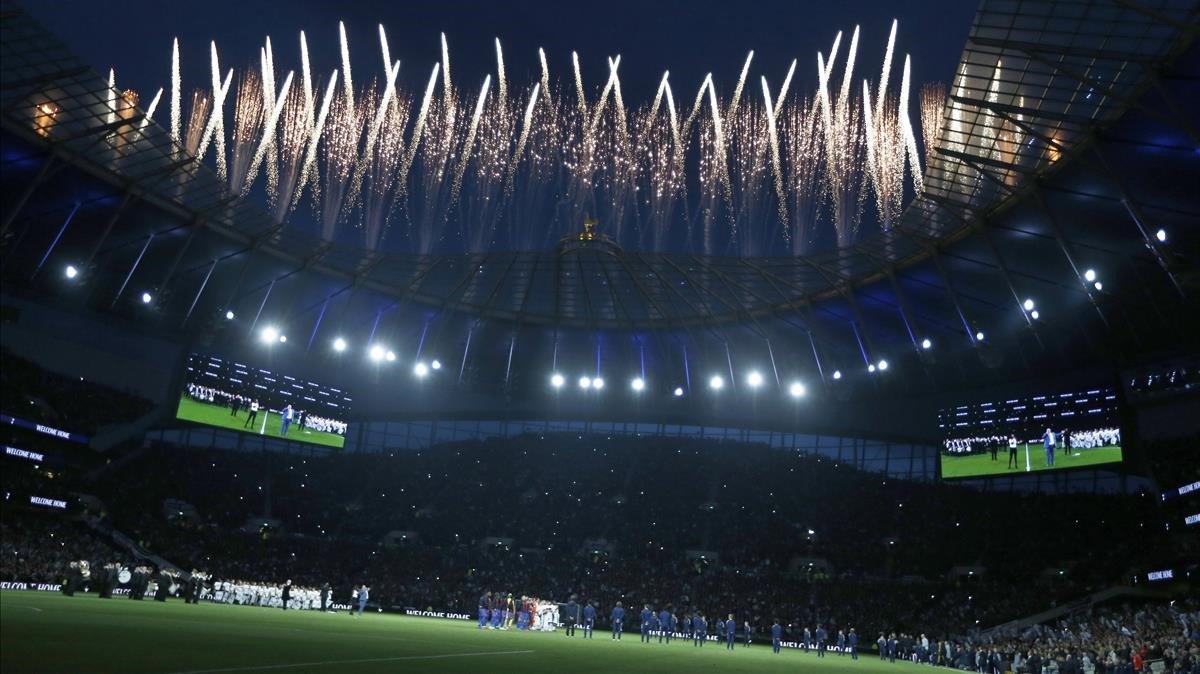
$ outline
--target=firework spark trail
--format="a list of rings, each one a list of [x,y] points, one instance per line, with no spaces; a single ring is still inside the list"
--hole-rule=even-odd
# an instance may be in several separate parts
[[[304,120],[305,124],[313,124],[315,110],[314,93],[314,85],[312,77],[308,48],[305,33],[301,30],[300,38],[302,82],[304,101]]]
[[[374,117],[370,125],[364,146],[361,150],[354,171],[348,196],[348,203],[353,206],[359,202],[363,181],[374,154],[379,135],[388,114],[390,105],[394,96],[396,80],[400,69],[400,62],[396,61],[393,67],[389,70],[387,82]]]
[[[483,112],[491,82],[491,78],[489,74],[485,79],[480,91],[467,134],[460,156],[458,167],[453,181],[450,202],[450,208],[454,207],[458,201],[464,177],[474,145],[477,133],[479,122]]]
[[[929,83],[922,87],[920,104],[921,108],[921,126],[924,149],[925,163],[927,167],[935,154],[936,145],[940,139],[946,103],[946,89],[942,83]]]
[[[906,53],[898,112],[899,123],[903,136],[915,190],[918,194],[923,192],[923,178],[917,146],[911,122],[908,115],[909,103],[910,77],[910,57]]]
[[[340,50],[343,78],[343,90],[347,108],[347,116],[352,119],[355,117],[354,94],[350,64],[350,59],[348,42],[345,29],[344,22],[339,22],[339,34]]]
[[[609,68],[609,76],[601,92],[600,96],[592,113],[589,125],[589,130],[593,135],[601,119],[609,97],[612,91],[616,78],[617,69],[620,63],[620,56],[618,55],[615,60],[610,58],[608,62]]]
[[[305,185],[311,178],[312,172],[315,165],[319,144],[327,118],[329,114],[338,78],[338,71],[334,70],[332,74],[324,95],[319,113],[312,128],[305,154],[304,163],[301,169],[299,183],[296,189],[290,208],[295,209],[298,203]],[[317,182],[313,180],[314,190]]]
[[[266,163],[267,173],[267,181],[266,190],[268,203],[273,204],[278,199],[279,177],[277,158],[277,147],[273,140],[276,129],[274,123],[269,130],[271,141],[265,146],[265,152],[272,159]],[[275,81],[272,42],[268,35],[265,43],[263,67],[264,72],[263,79],[264,110],[272,110],[273,103],[272,96],[275,91]]]
[[[105,104],[106,111],[105,116],[106,124],[110,125],[114,123],[116,116],[116,103],[118,95],[116,90],[115,77],[115,69],[110,68],[108,76],[108,84],[106,93]]]
[[[172,140],[176,143],[180,142],[182,112],[181,107],[181,83],[180,68],[179,45],[178,38],[175,38],[172,43],[171,76],[170,121],[170,132]]]
[[[138,128],[142,129],[151,121],[162,96],[164,90],[160,87],[147,108],[146,108],[144,117]]]
[[[264,133],[247,174],[241,194],[245,196],[256,178],[257,172],[267,154],[274,146],[274,139],[278,125],[278,121],[293,79],[294,71],[289,71],[280,91],[265,125]],[[272,161],[269,165],[275,165]]]
[[[521,132],[507,172],[508,176],[505,187],[505,201],[511,200],[514,183],[515,170],[520,161],[528,140],[534,112],[540,88],[540,83],[535,85],[532,91],[524,114]]]
[[[880,118],[883,113],[883,108],[886,98],[890,72],[898,24],[898,20],[893,20],[885,52],[880,78],[880,83],[876,108],[875,113],[875,118]]]
[[[207,129],[204,137],[215,136],[216,162],[218,176],[223,183],[228,180],[228,172],[226,154],[224,118],[224,105],[228,86],[221,83],[218,53],[215,41],[210,43],[211,83],[214,91],[213,98],[211,132]],[[226,78],[227,82],[231,80],[232,68]],[[202,146],[207,145],[202,140]],[[199,156],[203,157],[202,150]]]
[[[764,109],[767,117],[769,138],[771,149],[771,155],[778,209],[781,224],[788,223],[787,208],[787,198],[784,183],[775,113],[767,80],[764,75],[761,79],[764,101]],[[785,226],[785,238],[787,230]]]
[[[586,96],[581,71],[580,65],[577,52],[572,51],[572,57],[573,69],[575,81],[577,100],[579,111],[583,118],[585,125],[587,118],[587,107]]]
[[[406,180],[419,148],[426,123],[429,109],[440,70],[440,64],[435,64],[426,88],[409,144],[409,150],[401,167],[398,177],[402,185]]]
[[[205,155],[207,149],[216,133],[218,126],[224,127],[217,110],[223,105],[232,82],[233,70],[229,69],[223,83],[218,83],[217,88],[212,96],[206,96],[199,94],[193,98],[193,106],[192,115],[189,121],[188,147],[192,145],[192,138],[196,128],[202,129],[202,134],[196,137],[198,143],[193,154],[198,158],[202,159]],[[218,156],[218,165],[223,164]]]
[[[547,105],[552,105],[551,96],[550,77],[548,64],[544,49],[539,46],[538,53],[541,76],[540,82],[542,91]]]
[[[192,97],[188,121],[182,141],[185,151],[197,159],[202,158],[203,154],[198,150],[210,116],[211,100],[202,90],[195,90]]]
[[[389,45],[383,24],[378,24],[378,34],[379,36],[382,61],[385,73],[390,72],[392,60],[390,53]]]
[[[797,66],[798,60],[794,59],[790,65],[773,107],[773,114],[777,117],[781,114],[786,97]]]
[[[683,136],[689,136],[693,122],[699,113],[707,89],[713,86],[711,73],[708,73],[703,81],[697,94],[690,112],[683,125]]]
[[[857,49],[859,38],[859,27],[856,26],[853,33],[847,59],[847,64],[845,68],[841,87],[838,100],[838,105],[841,109],[848,104],[848,101],[856,59]]]
[[[727,107],[726,118],[731,119],[735,116],[743,91],[745,83],[755,51],[751,50],[747,56],[735,87],[733,95]]]
[[[502,46],[499,38],[495,38],[495,44],[498,93],[498,107],[502,110],[507,106],[507,79],[505,69]],[[544,58],[544,53],[539,48],[539,54]]]

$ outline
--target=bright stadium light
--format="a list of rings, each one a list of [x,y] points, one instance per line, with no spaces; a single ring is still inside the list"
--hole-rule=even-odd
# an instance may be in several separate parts
[[[592,385],[592,381],[590,377],[586,376],[581,376],[578,380],[578,384],[580,388],[585,390],[590,389]]]
[[[596,390],[604,389],[603,388],[605,384],[603,378],[596,376],[592,381],[592,388]]]
[[[394,352],[390,350],[388,350],[385,355],[385,359],[390,362],[396,361],[396,356]]]
[[[67,265],[65,269],[65,276],[69,279],[73,279],[77,277],[78,271],[76,267],[72,265]]]
[[[789,385],[789,394],[794,398],[800,398],[806,395],[806,387],[800,382],[794,382]]]
[[[333,341],[332,346],[335,351],[340,353],[346,350],[348,345],[345,339],[341,337],[336,337]]]
[[[235,313],[231,310],[227,310],[225,313],[225,319],[228,320],[234,320],[235,316]]]
[[[834,380],[839,380],[842,378],[842,374],[839,370],[835,370],[832,376]]]
[[[1099,291],[1103,290],[1103,286],[1102,282],[1098,281],[1096,281],[1093,285],[1096,290]]]
[[[553,373],[550,379],[550,382],[553,387],[557,389],[561,388],[565,383],[565,379],[562,374],[557,373]]]
[[[875,364],[872,363],[868,365],[868,372],[873,373],[875,372],[877,368]]]
[[[759,388],[763,383],[763,377],[761,373],[757,371],[751,371],[747,378],[748,385],[752,388]]]
[[[1156,231],[1155,236],[1157,240],[1161,243],[1165,243],[1167,239],[1167,233],[1165,229],[1159,229]]]
[[[1035,306],[1034,300],[1028,298],[1024,300],[1023,305],[1024,310],[1028,312],[1033,310]]]
[[[148,292],[143,292],[141,296],[141,300],[143,304],[149,304],[153,301],[153,296]]]
[[[370,359],[376,362],[382,361],[385,357],[386,351],[381,345],[372,345],[368,352]]]
[[[977,331],[975,335],[975,339],[980,342],[984,341],[985,337],[985,333],[981,331]]]
[[[440,370],[443,364],[437,359],[433,359],[430,364],[430,367],[434,370]]]
[[[260,333],[260,337],[263,342],[267,344],[271,344],[277,341],[279,337],[279,331],[273,326],[265,326]]]
[[[643,391],[645,387],[645,383],[644,379],[640,377],[635,377],[631,382],[631,387],[635,392],[639,392]]]
[[[1030,314],[1031,318],[1034,320],[1039,320],[1040,318],[1040,313],[1039,311],[1035,309]]]
[[[1094,269],[1087,269],[1084,273],[1084,277],[1086,281],[1090,283],[1096,281],[1097,275]]]
[[[423,362],[419,362],[414,365],[413,373],[416,377],[421,378],[426,377],[429,373],[429,367]]]
[[[886,371],[889,366],[887,359],[881,359],[878,363],[878,369],[882,371]]]
[[[677,397],[682,397],[684,394],[684,389],[681,387],[676,387],[673,392],[674,396]]]
[[[722,389],[724,385],[724,381],[722,377],[718,375],[715,375],[710,378],[709,383],[710,388],[715,391],[718,391]]]
[[[932,341],[928,338],[924,338],[921,343],[921,348],[924,350],[928,350],[932,348]]]
[[[281,343],[285,343],[287,342],[287,338],[285,334],[280,334],[279,337],[279,342]]]

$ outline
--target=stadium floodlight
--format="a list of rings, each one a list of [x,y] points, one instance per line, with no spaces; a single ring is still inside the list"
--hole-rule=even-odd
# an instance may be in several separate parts
[[[225,313],[225,319],[228,320],[233,320],[235,317],[235,313],[231,310],[227,310]]]
[[[1096,290],[1099,291],[1103,290],[1103,286],[1102,282],[1098,281],[1096,281],[1093,285]]]
[[[921,348],[924,350],[928,350],[932,348],[932,341],[928,338],[924,338],[921,343]]]
[[[334,339],[332,344],[333,348],[337,352],[344,352],[348,346],[346,340],[339,336]]]
[[[889,366],[887,359],[881,359],[878,363],[878,369],[882,371],[886,371]]]
[[[414,366],[413,372],[416,377],[421,378],[426,377],[429,373],[429,367],[423,362],[417,362]]]
[[[645,386],[645,382],[643,378],[639,377],[635,377],[631,382],[631,388],[636,392],[640,392],[644,390]]]
[[[590,389],[592,385],[592,381],[590,377],[586,376],[581,376],[578,381],[578,384],[580,388],[585,390]]]
[[[710,389],[717,391],[721,390],[724,385],[724,381],[722,377],[718,375],[714,375],[710,378],[709,383]]]
[[[873,363],[872,363],[868,365],[868,372],[872,373],[876,372],[877,366]]]
[[[1097,277],[1095,270],[1088,268],[1084,273],[1084,277],[1086,281],[1090,283],[1095,281]]]
[[[385,359],[390,362],[396,361],[396,356],[394,352],[390,350],[388,350],[385,355]]]
[[[73,279],[77,277],[78,273],[78,269],[73,265],[67,265],[65,269],[65,276],[69,279]]]
[[[603,389],[605,383],[603,378],[596,376],[592,381],[592,388],[596,390]]]
[[[260,337],[263,342],[267,344],[275,343],[279,337],[279,333],[276,327],[268,325],[261,330]]]
[[[1040,313],[1039,311],[1035,309],[1030,314],[1031,318],[1034,320],[1039,320],[1040,318]]]
[[[287,342],[287,338],[285,334],[280,334],[279,337],[279,342],[281,343],[285,343]]]
[[[143,304],[149,304],[153,301],[153,296],[148,292],[143,292],[141,296],[141,300]]]
[[[792,382],[789,387],[789,394],[794,398],[800,398],[806,395],[806,387],[800,382]]]
[[[437,359],[433,359],[430,364],[430,367],[434,370],[440,370],[442,366],[441,362]]]
[[[839,370],[835,370],[832,376],[834,380],[839,380],[842,378],[842,374]]]
[[[1167,240],[1167,233],[1165,229],[1159,229],[1156,231],[1155,236],[1157,240],[1161,243],[1165,243]]]
[[[682,397],[684,394],[684,389],[681,387],[676,387],[673,392],[675,397]]]
[[[975,337],[976,341],[980,342],[984,341],[985,337],[985,335],[983,331],[978,331],[975,333]]]
[[[747,378],[748,385],[752,388],[759,388],[763,383],[763,377],[761,373],[757,371],[751,371]]]
[[[1028,312],[1033,310],[1035,306],[1034,301],[1030,298],[1024,299],[1023,306],[1024,310]]]
[[[561,388],[565,384],[565,379],[562,374],[557,373],[553,373],[550,379],[550,382],[553,387],[557,389]]]
[[[371,360],[378,362],[384,360],[387,351],[380,345],[372,345],[369,349],[368,354]]]

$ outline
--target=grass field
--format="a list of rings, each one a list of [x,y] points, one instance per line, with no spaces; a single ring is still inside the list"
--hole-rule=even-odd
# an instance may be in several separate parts
[[[346,615],[209,604],[159,603],[24,591],[0,591],[0,668],[5,674],[44,673],[101,674],[188,674],[280,671],[361,674],[404,671],[433,673],[519,671],[525,674],[556,673],[671,672],[784,672],[806,674],[841,672],[866,674],[926,671],[908,663],[885,664],[868,654],[855,661],[834,654],[820,660],[815,655],[787,649],[775,656],[765,644],[729,652],[714,642],[697,649],[688,642],[641,644],[636,633],[627,633],[621,642],[613,642],[608,633],[597,632],[593,641],[562,634],[478,630],[469,622],[368,613],[360,618]]]
[[[280,433],[280,417],[278,413],[269,413],[264,410],[260,410],[253,428],[246,428],[245,424],[249,414],[249,410],[239,410],[237,416],[230,415],[229,407],[201,402],[182,393],[177,411],[177,418],[184,420],[243,432],[259,434],[279,438],[284,438]],[[337,434],[303,429],[293,424],[285,440],[304,442],[340,448],[344,447],[344,437]]]
[[[1027,471],[1027,458],[1029,471],[1061,470],[1123,461],[1121,446],[1109,446],[1080,450],[1068,457],[1060,451],[1056,453],[1055,465],[1051,467],[1047,466],[1044,446],[1031,444],[1018,446],[1018,469],[1008,469],[1008,448],[1003,446],[997,454],[997,460],[993,461],[989,453],[960,456],[941,455],[942,478],[974,477],[978,476],[1019,474]]]

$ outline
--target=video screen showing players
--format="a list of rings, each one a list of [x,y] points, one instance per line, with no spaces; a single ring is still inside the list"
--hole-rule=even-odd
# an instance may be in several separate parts
[[[352,399],[348,393],[339,389],[212,356],[192,354],[189,359],[185,381],[177,410],[177,419],[244,432],[338,448],[344,447]]]
[[[957,406],[939,411],[939,425],[943,439],[940,451],[940,466],[943,479],[1017,474],[1038,471],[1063,470],[1122,462],[1123,458],[1117,395],[1114,388],[1105,387],[1078,391],[1021,397],[999,401]]]

